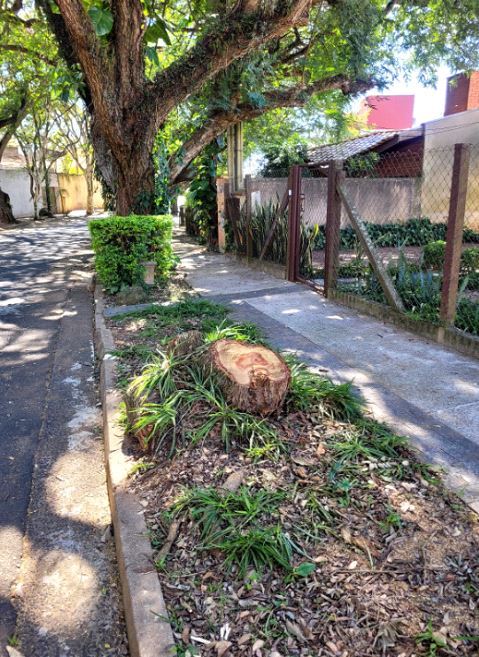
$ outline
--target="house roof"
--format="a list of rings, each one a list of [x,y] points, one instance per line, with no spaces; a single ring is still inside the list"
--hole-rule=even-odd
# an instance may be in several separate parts
[[[422,135],[421,129],[410,129],[412,130],[394,131],[383,130],[381,131],[371,132],[361,136],[334,144],[329,144],[310,149],[308,153],[308,158],[310,165],[318,165],[327,163],[333,160],[345,160],[353,156],[371,151],[392,140],[396,143],[417,137]]]

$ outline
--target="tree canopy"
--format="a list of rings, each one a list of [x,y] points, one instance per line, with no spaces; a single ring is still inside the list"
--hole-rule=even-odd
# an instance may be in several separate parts
[[[170,183],[181,181],[194,158],[231,124],[263,117],[266,113],[286,108],[308,107],[316,101],[331,113],[341,109],[348,95],[365,91],[372,86],[385,87],[401,73],[419,69],[423,80],[433,80],[438,64],[446,61],[453,70],[469,70],[478,65],[479,0],[233,0],[37,0],[43,32],[47,24],[91,117],[91,131],[97,166],[121,213],[151,208],[154,186],[153,151],[160,133],[169,151]],[[8,24],[24,33],[19,43],[25,51],[37,48],[30,39],[27,6],[19,0],[0,0],[0,16],[8,16]],[[50,60],[49,49],[39,51]]]

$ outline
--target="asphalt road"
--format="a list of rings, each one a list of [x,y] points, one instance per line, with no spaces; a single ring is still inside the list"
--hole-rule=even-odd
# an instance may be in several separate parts
[[[11,602],[12,587],[17,580],[21,559],[31,490],[34,459],[46,414],[46,399],[64,308],[68,293],[66,278],[69,269],[83,264],[88,255],[89,242],[85,220],[57,221],[0,233],[0,654],[6,641],[15,632],[15,609]]]

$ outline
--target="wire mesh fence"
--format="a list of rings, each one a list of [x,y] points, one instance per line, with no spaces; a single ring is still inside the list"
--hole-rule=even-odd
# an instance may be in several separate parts
[[[288,242],[288,177],[282,177],[249,179],[245,180],[245,191],[244,200],[234,196],[226,200],[228,218],[229,232],[227,241],[229,249],[239,254],[275,263],[286,267]]]
[[[472,146],[470,152],[467,192],[464,217],[464,223],[458,287],[458,296],[455,320],[456,327],[471,334],[479,335],[479,146]]]
[[[385,304],[390,302],[384,282],[389,283],[397,299],[397,309],[415,318],[435,323],[441,321],[441,296],[444,280],[444,266],[446,254],[446,236],[452,189],[452,175],[455,148],[451,147],[427,151],[423,160],[417,152],[394,153],[346,166],[344,179],[341,186],[348,203],[357,213],[372,251],[373,257],[353,226],[349,214],[342,208],[338,257],[335,261],[335,275],[338,290],[359,295],[367,299]],[[479,213],[479,177],[478,146],[471,149],[471,164],[468,174],[467,210],[463,239],[468,245],[463,254],[459,278],[460,287],[455,320],[456,327],[475,335],[479,333],[478,310],[476,293],[479,249],[474,245],[479,239],[477,220]]]
[[[438,149],[401,150],[385,154],[371,153],[351,158],[345,162],[312,170],[307,167],[300,168],[298,191],[294,192],[293,172],[278,171],[275,177],[250,179],[246,182],[244,202],[233,198],[230,202],[230,232],[234,250],[254,258],[279,264],[320,286],[333,280],[335,290],[356,295],[368,300],[392,306],[411,317],[438,324],[445,321],[472,335],[479,335],[479,146],[467,147],[467,170],[463,167],[456,178],[456,148],[452,145]],[[452,213],[461,225],[460,232],[449,238],[460,250],[451,256],[446,244]],[[457,200],[458,186],[466,181],[467,187],[462,214],[457,208],[450,210]],[[291,194],[300,196],[296,212],[298,223],[291,224],[292,203]],[[454,303],[452,317],[445,313],[445,296]],[[294,254],[288,253],[292,227],[296,233]],[[456,272],[449,266],[453,260],[456,264]],[[295,266],[291,269],[291,257],[295,257]]]

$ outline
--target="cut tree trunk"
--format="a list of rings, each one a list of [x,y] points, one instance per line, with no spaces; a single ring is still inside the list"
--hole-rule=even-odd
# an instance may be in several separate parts
[[[219,373],[223,391],[229,403],[240,410],[264,416],[273,413],[281,407],[288,389],[290,381],[290,371],[284,360],[271,350],[261,345],[253,345],[232,340],[220,340],[212,344],[209,350],[209,357],[213,370]]]
[[[10,200],[9,195],[0,189],[0,223],[7,224],[12,224],[16,223],[16,219],[14,217]]]

